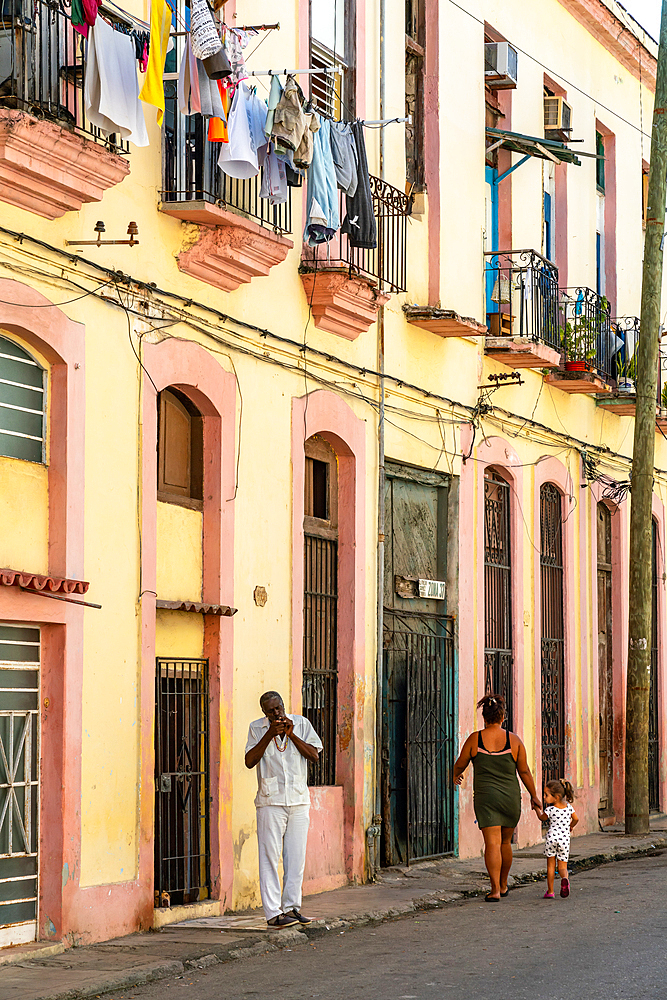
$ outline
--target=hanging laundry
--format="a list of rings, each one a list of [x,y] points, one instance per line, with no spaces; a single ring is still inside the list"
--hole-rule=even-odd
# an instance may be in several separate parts
[[[227,123],[230,101],[229,90],[223,86],[222,81],[217,81],[225,116],[224,118],[212,117],[209,119],[208,140],[214,142],[228,142],[228,136]]]
[[[306,169],[310,167],[313,157],[313,136],[319,127],[319,117],[314,113],[305,114],[306,125],[301,141],[293,156],[294,167]]]
[[[187,35],[179,73],[177,92],[179,112],[187,116],[201,112],[201,103],[199,87],[199,77],[197,67],[197,61],[192,50],[190,35]]]
[[[264,128],[265,135],[269,138],[272,133],[275,111],[282,96],[283,91],[278,76],[274,75],[271,80],[271,86],[268,101],[268,111]]]
[[[232,70],[211,11],[206,0],[191,0],[190,29],[193,51],[196,57],[204,62],[205,69],[210,79],[220,79],[230,75]]]
[[[248,79],[248,74],[245,65],[243,54],[243,50],[247,47],[250,33],[236,29],[225,27],[223,34],[223,42],[226,54],[231,67],[231,73],[227,78],[227,85],[234,87],[243,80]]]
[[[262,181],[260,189],[260,198],[267,198],[272,206],[286,202],[288,198],[286,169],[284,160],[276,155],[274,144],[270,144],[262,167]]]
[[[85,74],[84,93],[86,116],[90,122],[100,128],[105,135],[118,134],[124,139],[128,139],[138,146],[147,146],[149,142],[142,108],[139,99],[135,45],[131,36],[116,31],[102,18],[98,18],[94,26],[89,28],[88,49]]]
[[[320,127],[314,134],[312,163],[308,172],[307,217],[303,240],[312,246],[331,241],[339,227],[338,195],[335,170],[331,152],[330,123],[328,119],[322,119],[319,123]]]
[[[259,163],[256,139],[257,133],[252,102],[253,95],[242,81],[236,89],[228,118],[228,142],[222,145],[218,161],[219,168],[229,176],[242,179],[247,179],[257,175],[259,171]]]
[[[95,24],[101,0],[72,0],[71,13],[71,21],[73,29],[87,38],[88,34],[89,28]]]
[[[171,10],[164,0],[151,0],[150,30],[150,48],[146,78],[139,96],[142,101],[157,108],[157,124],[161,126],[163,120],[165,104],[163,74],[169,40],[171,25]]]
[[[338,187],[345,192],[348,196],[353,197],[356,191],[358,167],[355,140],[348,122],[333,122],[331,128],[331,137],[332,155],[336,172]]]
[[[273,119],[272,138],[281,146],[296,151],[300,146],[304,132],[310,123],[307,119],[303,109],[304,98],[301,89],[293,76],[288,76],[283,93],[275,110]]]
[[[352,125],[352,131],[355,142],[357,157],[357,186],[354,196],[346,196],[346,216],[340,231],[346,233],[351,247],[363,249],[375,249],[377,245],[377,231],[372,199],[367,161],[363,126],[360,121],[355,121]]]
[[[201,114],[206,117],[224,118],[225,114],[220,95],[219,89],[216,81],[209,78],[206,72],[202,61],[197,59],[196,62],[197,67]]]
[[[148,65],[149,35],[147,32],[132,31],[131,34],[135,42],[135,54],[140,66],[141,71],[145,74]]]

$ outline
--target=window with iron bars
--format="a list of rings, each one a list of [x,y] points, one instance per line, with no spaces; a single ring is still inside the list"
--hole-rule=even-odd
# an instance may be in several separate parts
[[[355,114],[354,41],[356,19],[355,0],[310,0],[310,67],[329,71],[310,76],[310,98],[322,115],[337,120],[352,120]]]
[[[337,697],[338,689],[337,639],[338,627],[338,526],[337,515],[338,501],[336,455],[327,441],[315,435],[305,445],[304,522],[303,674],[302,683],[303,714],[311,722],[322,741],[323,749],[317,762],[308,764],[308,784],[319,786],[335,784],[336,774]]]

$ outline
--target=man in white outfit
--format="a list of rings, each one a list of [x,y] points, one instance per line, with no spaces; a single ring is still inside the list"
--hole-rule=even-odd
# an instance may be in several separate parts
[[[246,768],[257,767],[258,792],[256,797],[260,890],[267,923],[274,927],[284,927],[297,923],[306,924],[312,922],[300,912],[309,818],[310,800],[307,782],[307,761],[316,762],[323,744],[309,721],[300,715],[286,715],[282,698],[276,691],[269,691],[262,695],[259,702],[265,717],[250,723],[245,755]],[[284,877],[282,891],[277,870],[282,853]]]

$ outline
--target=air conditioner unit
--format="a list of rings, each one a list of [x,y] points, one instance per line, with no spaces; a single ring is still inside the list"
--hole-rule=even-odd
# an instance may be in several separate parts
[[[485,43],[485,84],[494,89],[512,89],[517,87],[517,68],[518,60],[517,51],[507,42]]]
[[[570,138],[570,133],[572,129],[572,107],[560,96],[544,96],[544,123],[545,135],[549,138],[566,140]]]

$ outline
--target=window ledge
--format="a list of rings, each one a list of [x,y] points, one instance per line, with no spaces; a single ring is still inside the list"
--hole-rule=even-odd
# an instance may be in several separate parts
[[[72,131],[51,122],[35,118],[23,111],[0,109],[0,200],[51,220],[58,218],[70,211],[79,211],[84,203],[100,201],[107,189],[121,182],[130,170],[127,160]]]
[[[157,501],[174,504],[198,511],[203,511],[203,501],[193,498],[178,495],[158,490],[157,495]]]
[[[196,242],[182,250],[178,258],[178,267],[182,272],[228,292],[237,289],[241,284],[250,282],[254,277],[267,276],[273,266],[283,262],[294,245],[292,241],[244,217],[215,205],[204,202],[161,205],[161,211],[185,221],[197,223],[202,227]]]

